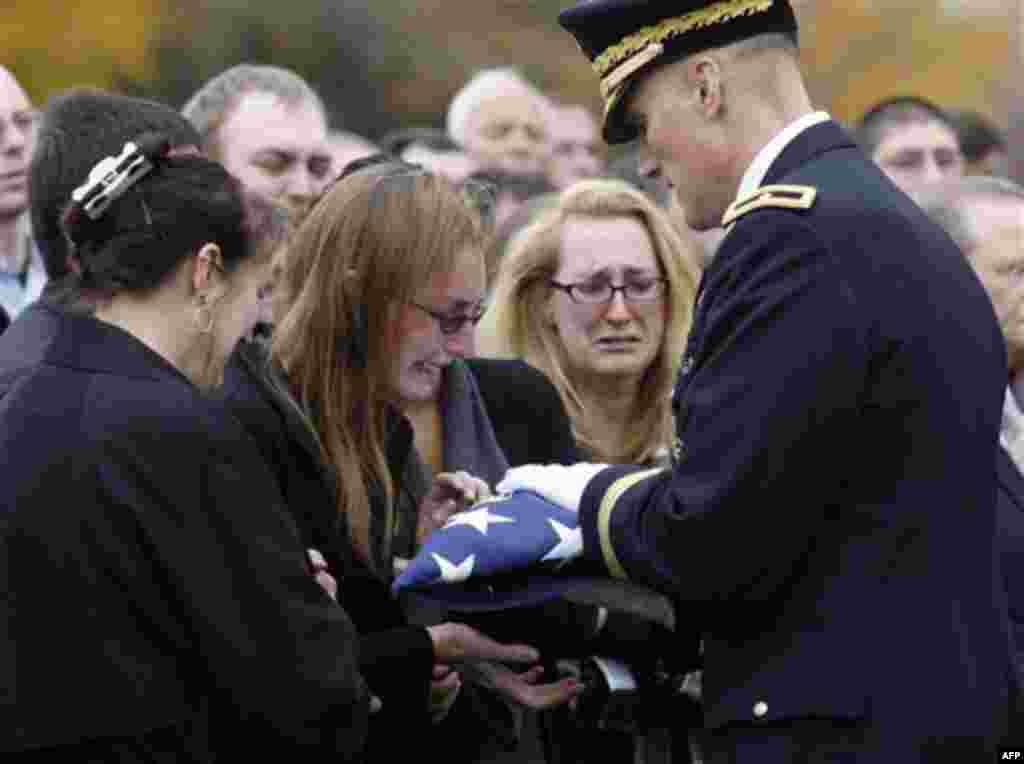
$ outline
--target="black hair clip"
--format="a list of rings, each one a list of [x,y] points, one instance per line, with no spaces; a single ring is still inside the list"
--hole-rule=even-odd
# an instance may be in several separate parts
[[[119,156],[109,156],[103,159],[92,168],[85,183],[74,190],[71,198],[92,221],[99,219],[112,202],[121,196],[133,185],[153,169],[154,163],[135,142],[127,142]]]

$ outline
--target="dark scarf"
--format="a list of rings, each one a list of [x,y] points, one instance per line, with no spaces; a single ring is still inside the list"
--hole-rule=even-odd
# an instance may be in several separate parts
[[[468,366],[462,360],[455,360],[446,367],[442,379],[440,398],[442,425],[443,470],[450,472],[461,470],[485,481],[492,487],[502,479],[509,466],[503,450],[498,443],[475,378]],[[408,456],[404,461],[396,505],[396,523],[393,549],[396,556],[409,559],[415,552],[415,532],[419,504],[429,489],[434,476],[410,443]]]
[[[446,471],[462,470],[485,481],[492,487],[504,477],[509,465],[504,453],[498,442],[475,378],[467,364],[460,360],[454,360],[445,371],[441,393],[441,402],[443,426],[443,449],[444,467]]]

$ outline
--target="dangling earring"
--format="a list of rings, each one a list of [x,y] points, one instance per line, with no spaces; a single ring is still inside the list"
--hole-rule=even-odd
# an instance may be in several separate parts
[[[197,329],[200,334],[207,334],[212,331],[214,320],[213,312],[207,307],[205,296],[200,296],[197,301],[194,315],[194,319]]]

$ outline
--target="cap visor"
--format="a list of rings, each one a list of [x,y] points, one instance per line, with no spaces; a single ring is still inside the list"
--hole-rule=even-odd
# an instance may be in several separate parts
[[[634,84],[630,79],[614,92],[610,99],[606,102],[604,122],[601,135],[607,144],[612,145],[630,142],[638,137],[638,131],[627,123],[625,119],[626,112],[625,107]]]

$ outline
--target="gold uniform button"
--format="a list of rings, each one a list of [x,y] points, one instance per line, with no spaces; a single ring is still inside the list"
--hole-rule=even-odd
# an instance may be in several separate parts
[[[753,707],[753,713],[755,717],[760,718],[764,717],[768,711],[768,704],[762,701],[758,701]]]

